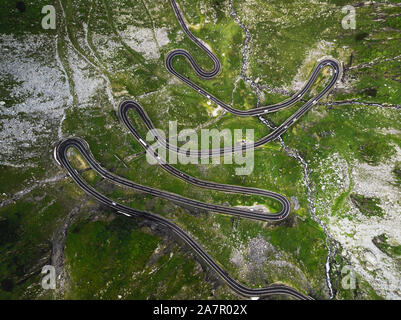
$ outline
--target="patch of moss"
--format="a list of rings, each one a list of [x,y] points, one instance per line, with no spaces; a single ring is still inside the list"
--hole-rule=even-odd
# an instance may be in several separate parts
[[[382,234],[373,238],[372,241],[375,245],[378,248],[384,253],[391,257],[396,258],[401,258],[401,245],[391,245],[388,240],[389,240],[386,234]]]
[[[401,162],[397,162],[392,172],[396,180],[396,184],[401,187]]]
[[[368,217],[376,216],[381,217],[383,217],[384,213],[382,209],[379,205],[380,204],[380,200],[376,198],[371,198],[360,195],[354,193],[350,195],[350,198],[352,202],[359,210],[362,214]]]

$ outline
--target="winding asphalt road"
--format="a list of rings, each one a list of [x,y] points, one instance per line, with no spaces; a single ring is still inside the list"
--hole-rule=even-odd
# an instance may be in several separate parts
[[[179,237],[197,253],[199,257],[221,277],[234,291],[243,296],[248,297],[253,297],[266,296],[275,294],[282,295],[287,295],[297,299],[305,300],[311,298],[300,293],[294,289],[288,286],[280,284],[272,284],[264,288],[250,288],[243,285],[230,276],[209,254],[204,251],[201,245],[177,225],[163,217],[156,214],[135,209],[118,203],[98,192],[87,183],[72,166],[67,157],[67,152],[70,148],[74,148],[78,150],[88,162],[93,169],[106,178],[114,182],[146,192],[169,199],[169,195],[173,196],[172,200],[176,202],[178,197],[181,201],[186,198],[151,188],[135,184],[125,179],[116,176],[101,167],[92,156],[86,141],[78,138],[68,138],[60,142],[55,148],[55,158],[59,165],[63,166],[71,177],[79,186],[85,192],[93,197],[99,202],[114,209],[120,214],[127,216],[128,218],[141,217],[167,228]],[[237,209],[218,206],[219,210],[223,209]],[[267,216],[260,220],[268,220]],[[189,201],[184,204],[192,205]],[[249,215],[255,214],[251,212]],[[240,215],[245,215],[245,212]]]
[[[119,117],[146,151],[157,160],[159,164],[165,171],[186,182],[200,187],[232,193],[266,196],[281,202],[281,210],[277,213],[265,214],[244,209],[211,204],[191,199],[168,192],[140,185],[111,173],[101,166],[93,157],[86,142],[79,138],[68,138],[60,141],[54,150],[54,158],[60,166],[64,167],[77,184],[87,193],[103,204],[115,209],[117,213],[130,217],[142,217],[167,228],[182,239],[237,293],[246,297],[265,296],[275,294],[283,294],[298,299],[311,299],[286,285],[272,284],[264,288],[249,288],[241,284],[231,277],[217,262],[212,259],[194,239],[174,223],[159,215],[131,208],[116,202],[100,193],[90,186],[73,167],[67,158],[67,151],[71,148],[77,149],[94,171],[106,179],[122,186],[143,192],[172,201],[190,206],[224,214],[262,221],[285,219],[290,212],[291,206],[287,198],[279,194],[261,189],[221,184],[198,179],[184,173],[171,166],[154,151],[144,140],[133,125],[128,116],[128,110],[135,110],[150,131],[155,128],[143,108],[134,101],[125,101],[119,107]],[[307,102],[277,128],[266,136],[254,143],[246,143],[229,148],[214,149],[207,151],[199,149],[195,155],[199,157],[221,155],[258,147],[276,139],[282,134],[325,95],[330,91],[335,84],[339,76],[340,70],[339,64],[334,60],[326,59],[318,63],[304,87],[292,97],[281,103],[245,111],[235,109],[221,101],[191,81],[174,70],[172,63],[174,57],[183,56],[188,60],[198,76],[204,79],[211,79],[219,74],[221,67],[219,59],[197,38],[188,29],[178,6],[174,0],[170,0],[173,9],[182,28],[189,38],[204,51],[215,62],[212,71],[206,71],[197,65],[194,58],[186,51],[181,49],[171,51],[167,56],[165,61],[166,69],[199,93],[235,115],[242,116],[259,116],[266,113],[277,111],[298,102],[307,92],[313,84],[322,68],[328,66],[333,69],[333,75],[330,81],[319,94]],[[176,146],[171,145],[161,137],[155,134],[155,138],[167,149],[183,154],[188,154]]]

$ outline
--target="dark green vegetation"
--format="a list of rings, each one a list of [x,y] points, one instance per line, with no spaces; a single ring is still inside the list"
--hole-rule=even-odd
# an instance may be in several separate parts
[[[400,186],[401,186],[401,162],[397,162],[392,172],[393,172],[394,176],[396,180],[397,185]]]
[[[199,265],[196,265],[191,257],[173,244],[166,246],[161,238],[150,233],[146,227],[139,227],[137,223],[119,217],[111,221],[98,221],[82,220],[73,225],[69,232],[66,245],[66,260],[70,267],[71,275],[70,283],[71,289],[66,298],[73,299],[154,299],[207,298],[210,294],[212,289],[209,283],[204,281],[205,275]]]
[[[26,1],[26,11],[22,12],[15,8],[16,1],[7,0],[0,3],[0,33],[22,35],[29,33],[58,35],[58,53],[66,73],[72,99],[62,126],[63,136],[79,136],[87,140],[95,157],[109,170],[136,182],[211,203],[238,205],[264,204],[271,211],[279,210],[278,204],[270,200],[226,194],[192,187],[170,176],[159,168],[148,164],[144,156],[131,157],[142,148],[128,133],[116,116],[116,105],[127,98],[135,99],[143,106],[156,126],[167,131],[169,120],[177,120],[179,128],[198,128],[211,120],[214,106],[168,74],[164,66],[164,57],[171,49],[182,48],[188,50],[205,70],[212,67],[209,58],[183,35],[168,1],[55,0],[58,20],[56,31],[40,29],[41,9],[48,1]],[[326,102],[346,101],[340,105],[319,104],[282,137],[287,145],[298,150],[311,167],[311,178],[320,197],[338,190],[331,186],[322,187],[321,162],[337,152],[350,165],[354,160],[376,165],[392,157],[401,142],[400,136],[385,133],[385,129],[401,130],[399,110],[354,104],[349,101],[401,104],[399,60],[389,60],[400,54],[399,38],[400,18],[396,8],[364,6],[358,8],[358,29],[343,31],[341,7],[348,1],[307,2],[303,1],[257,1],[253,5],[234,0],[234,8],[252,35],[248,73],[262,84],[283,89],[283,95],[265,90],[262,103],[278,102],[294,91],[291,82],[298,72],[303,82],[323,55],[333,55],[347,66],[342,85],[330,94]],[[0,209],[0,264],[1,298],[54,298],[53,293],[42,293],[39,286],[41,266],[50,262],[53,236],[70,217],[71,223],[66,236],[65,268],[69,276],[63,298],[109,299],[184,298],[233,298],[224,285],[215,290],[216,282],[202,271],[185,246],[164,235],[121,217],[113,219],[113,213],[88,201],[73,218],[68,215],[84,198],[82,192],[69,179],[36,189],[14,203]],[[251,176],[235,176],[235,166],[217,165],[176,165],[179,169],[200,178],[217,182],[263,188],[297,198],[300,208],[292,212],[289,220],[274,224],[266,224],[183,208],[171,203],[108,185],[90,171],[83,173],[84,177],[108,196],[137,208],[166,216],[191,233],[225,269],[249,286],[261,286],[268,282],[283,282],[315,297],[328,297],[324,266],[327,256],[324,231],[311,217],[303,179],[303,168],[296,160],[286,155],[279,143],[274,142],[255,151],[255,167]],[[222,72],[214,80],[204,81],[197,78],[186,61],[180,58],[173,62],[176,69],[227,103],[232,102],[236,108],[249,109],[255,106],[257,97],[242,79],[235,83],[240,73],[244,33],[229,14],[228,1],[214,0],[178,0],[193,33],[207,42],[222,62]],[[0,171],[0,192],[8,193],[2,199],[8,199],[36,181],[62,171],[49,161],[56,137],[37,160],[37,167],[23,169],[1,166]],[[274,271],[266,262],[261,277],[253,277],[251,272],[231,262],[233,254],[237,249],[244,253],[244,259],[253,262],[244,252],[258,236],[271,244],[291,267]],[[376,200],[353,194],[347,188],[331,201],[332,214],[344,213],[349,197],[365,215],[383,215]],[[256,139],[270,132],[255,118],[240,118],[227,114],[206,127],[219,129],[254,128]],[[152,59],[145,58],[144,53],[131,47],[134,30],[150,30],[150,40],[158,44],[159,55]],[[104,79],[109,81],[115,105],[110,101],[104,85],[91,92],[89,100],[82,98],[82,83]],[[17,85],[11,80],[0,91],[1,99],[9,104],[16,103],[10,92]],[[340,288],[340,274],[333,272],[332,279],[339,298],[351,297]],[[295,110],[297,106],[270,116],[278,124]],[[155,34],[165,27],[169,42],[161,46]],[[330,42],[307,60],[308,50],[323,41]],[[377,297],[368,284],[363,284],[364,297]],[[314,88],[315,92],[328,78],[327,73]],[[398,163],[393,172],[400,182],[400,169]],[[86,168],[75,156],[77,169]],[[362,65],[371,61],[379,62],[369,68]],[[333,264],[340,264],[341,257],[337,255]],[[87,72],[88,79],[82,78],[80,72]],[[375,21],[379,13],[384,15],[382,20]],[[295,270],[301,270],[303,278]]]
[[[359,210],[362,214],[368,216],[368,217],[375,216],[383,217],[383,213],[384,215],[382,208],[378,205],[380,204],[380,200],[376,198],[369,198],[365,197],[362,195],[355,194],[351,194],[350,197],[352,202]]]
[[[57,1],[40,0],[30,1],[25,1],[5,0],[0,3],[0,32],[3,34],[8,34],[21,35],[28,31],[32,33],[39,33],[43,32],[41,25],[41,21],[44,16],[41,12],[43,7],[46,5],[57,3]],[[53,31],[46,31],[54,34],[57,32]]]
[[[43,293],[40,286],[42,267],[47,264],[51,264],[51,256],[53,248],[51,243],[53,233],[60,228],[61,224],[81,195],[77,197],[75,188],[71,184],[60,182],[52,191],[48,192],[43,188],[36,189],[19,201],[0,209],[0,279],[1,283],[0,294],[0,299],[14,299],[23,298],[32,299],[38,297],[50,298],[49,293]],[[60,191],[63,195],[62,197],[57,195]]]
[[[375,237],[374,237],[372,241],[380,250],[391,257],[393,257],[399,259],[401,258],[401,245],[392,245],[388,242],[388,238],[385,233],[380,235]]]

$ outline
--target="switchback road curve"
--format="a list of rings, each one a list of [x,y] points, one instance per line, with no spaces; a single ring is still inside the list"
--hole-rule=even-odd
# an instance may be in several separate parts
[[[305,300],[311,298],[300,293],[294,289],[285,285],[279,284],[272,284],[264,288],[249,288],[236,281],[218,264],[214,261],[212,257],[204,251],[201,245],[174,223],[159,215],[152,213],[138,210],[118,203],[98,192],[82,179],[78,172],[72,166],[67,157],[67,151],[71,148],[75,148],[81,153],[91,166],[95,170],[106,178],[122,185],[146,191],[144,186],[136,185],[129,181],[111,174],[102,168],[93,158],[90,153],[86,142],[78,138],[68,138],[60,142],[55,148],[55,158],[59,165],[63,166],[78,185],[83,191],[94,198],[99,202],[130,218],[137,217],[141,217],[167,228],[183,240],[188,245],[193,249],[196,254],[226,282],[232,290],[245,297],[266,296],[275,294],[280,295],[287,295],[297,299]],[[166,195],[162,197],[167,198],[167,192],[162,192]],[[155,189],[151,192],[161,192]],[[181,200],[185,198],[181,197]]]
[[[271,214],[265,214],[239,208],[209,204],[164,191],[140,185],[111,173],[102,167],[93,157],[86,142],[78,138],[70,138],[60,141],[54,150],[54,156],[58,164],[64,167],[80,188],[100,202],[114,209],[119,213],[131,218],[137,216],[153,221],[169,229],[186,243],[236,292],[244,297],[265,296],[275,294],[287,295],[297,299],[306,299],[310,298],[285,285],[279,284],[272,284],[264,288],[255,289],[246,287],[235,280],[210,257],[197,242],[178,226],[160,215],[131,208],[118,203],[98,192],[84,181],[68,160],[67,151],[71,148],[77,149],[91,167],[95,171],[103,177],[119,185],[143,192],[172,201],[190,206],[224,214],[263,221],[285,219],[290,212],[291,206],[287,198],[279,194],[270,191],[254,188],[221,184],[198,179],[188,175],[167,164],[143,139],[133,125],[128,116],[128,110],[135,110],[149,130],[154,129],[153,124],[142,107],[134,101],[125,101],[119,107],[119,117],[146,151],[157,160],[160,166],[169,173],[184,181],[200,187],[234,193],[265,196],[279,201],[281,205],[281,211]],[[331,80],[319,94],[307,102],[271,133],[254,143],[246,143],[229,148],[206,150],[198,150],[195,155],[199,157],[222,155],[261,146],[276,139],[281,135],[304,114],[309,110],[326,94],[332,89],[339,77],[340,69],[339,65],[334,59],[326,59],[318,63],[304,87],[289,99],[281,103],[245,111],[232,108],[175,71],[172,65],[173,58],[181,55],[187,59],[198,76],[204,79],[211,79],[220,73],[221,65],[219,59],[198,39],[190,32],[175,1],[170,0],[173,9],[182,28],[189,38],[204,51],[212,59],[214,66],[211,71],[206,71],[196,64],[195,59],[185,50],[173,50],[166,56],[165,65],[169,72],[201,94],[233,114],[240,116],[258,116],[266,113],[273,112],[292,105],[300,100],[312,86],[322,68],[328,66],[334,70]],[[173,146],[156,134],[155,137],[161,145],[170,150],[183,154],[188,154],[176,146]]]
[[[196,61],[188,51],[181,49],[172,50],[167,56],[165,60],[165,65],[168,71],[199,93],[205,97],[231,113],[240,116],[256,116],[275,111],[288,107],[301,100],[303,97],[312,86],[322,68],[328,66],[332,68],[334,73],[330,82],[320,94],[310,101],[312,105],[316,103],[326,94],[330,91],[337,81],[340,73],[340,67],[337,61],[333,59],[325,59],[319,62],[314,69],[310,77],[302,89],[284,102],[252,109],[250,110],[238,110],[226,104],[203,89],[175,70],[172,65],[173,59],[178,56],[183,56],[189,61],[193,69],[198,76],[204,79],[213,79],[220,71],[221,65],[217,57],[197,38],[191,33],[187,27],[182,14],[175,0],[169,0],[177,18],[183,30],[189,38],[213,60],[214,66],[210,72],[205,71],[197,65]]]

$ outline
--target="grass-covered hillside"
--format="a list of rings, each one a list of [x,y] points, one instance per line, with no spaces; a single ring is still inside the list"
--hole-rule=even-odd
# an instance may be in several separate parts
[[[0,8],[0,299],[227,299],[238,298],[189,248],[167,230],[140,219],[130,221],[97,203],[85,194],[53,159],[53,148],[61,138],[76,136],[86,139],[95,158],[107,169],[135,182],[206,202],[235,206],[264,205],[271,213],[279,209],[279,204],[268,199],[230,194],[191,186],[148,163],[141,147],[117,117],[118,104],[127,99],[133,99],[142,105],[156,127],[168,131],[169,121],[177,120],[178,128],[255,129],[255,140],[272,131],[256,117],[235,117],[216,106],[167,72],[163,59],[171,50],[181,48],[190,52],[204,69],[212,69],[212,60],[184,35],[168,0],[30,0],[23,1],[1,0]],[[89,168],[83,157],[73,150],[68,154],[74,166],[91,185],[116,201],[169,218],[193,236],[218,263],[240,282],[251,287],[261,287],[274,282],[283,283],[317,299],[401,299],[401,293],[394,283],[400,283],[401,209],[401,0],[354,2],[342,0],[311,1],[291,0],[177,0],[191,31],[206,43],[221,61],[222,71],[212,80],[200,80],[183,57],[173,60],[175,69],[226,103],[244,110],[285,100],[300,89],[319,60],[325,57],[336,58],[343,66],[342,77],[332,91],[278,140],[255,150],[255,165],[251,176],[235,176],[236,165],[175,165],[179,169],[200,179],[222,183],[262,188],[280,193],[292,200],[291,215],[282,222],[264,223],[196,210],[108,183]],[[56,267],[57,290],[43,290],[41,268],[48,263]],[[56,8],[56,30],[41,28],[42,7],[50,4]],[[342,267],[350,265],[356,273],[357,287],[353,291],[341,288]],[[343,7],[349,3],[356,7],[356,29],[342,29]],[[277,126],[302,105],[302,101],[292,107],[263,117]],[[328,82],[331,70],[325,69],[305,99],[312,97]],[[143,127],[132,111],[132,121]]]

